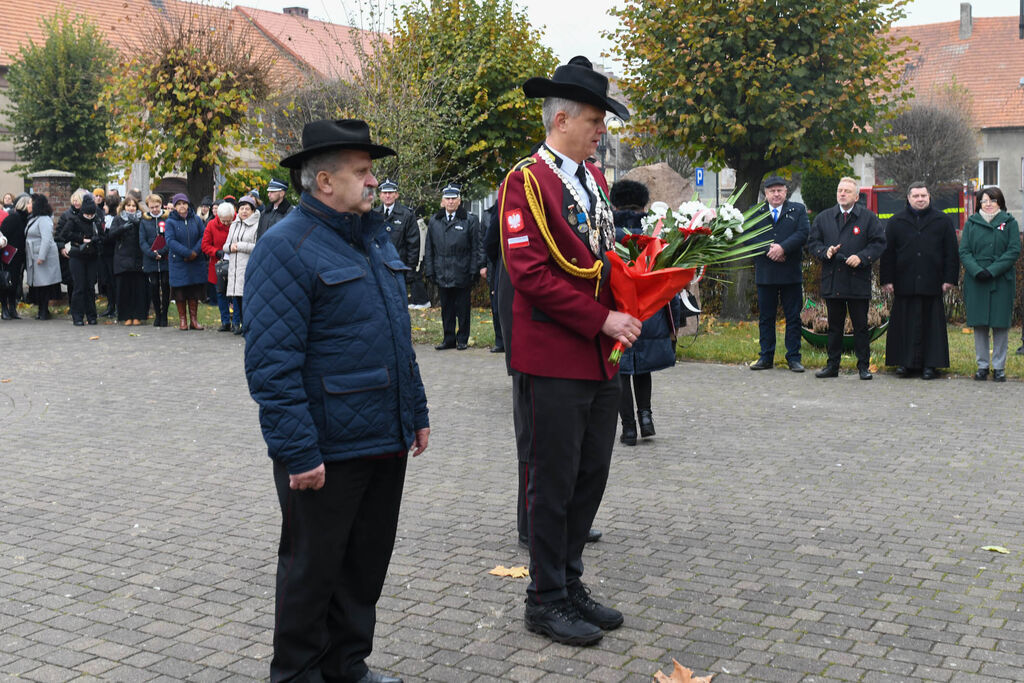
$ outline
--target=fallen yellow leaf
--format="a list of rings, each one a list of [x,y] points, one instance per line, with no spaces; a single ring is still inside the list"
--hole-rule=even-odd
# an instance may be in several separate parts
[[[98,336],[93,336],[89,337],[89,340],[98,340],[101,338]]]
[[[671,675],[667,676],[659,670],[654,676],[654,680],[658,683],[709,683],[714,674],[702,677],[694,677],[692,670],[682,666],[673,658],[674,668]]]
[[[1009,552],[1005,547],[999,546],[987,545],[989,546],[984,546],[980,549],[987,551],[990,551],[1002,554],[1009,554]]]
[[[527,568],[525,566],[513,567],[504,567],[503,565],[500,565],[489,571],[489,574],[505,577],[516,578],[526,578],[529,576]]]
[[[868,370],[873,373],[877,373],[878,371],[878,366],[874,364],[870,364]]]
[[[964,327],[966,328],[962,328],[961,332],[964,334],[970,334],[974,331],[970,328]]]
[[[2,379],[4,380],[0,380],[0,383],[9,383],[13,380],[9,379]]]

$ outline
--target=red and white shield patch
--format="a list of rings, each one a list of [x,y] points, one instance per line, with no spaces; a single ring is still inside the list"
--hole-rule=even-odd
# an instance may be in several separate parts
[[[506,227],[509,232],[519,232],[524,228],[524,224],[522,212],[519,208],[515,210],[506,212],[505,217]]]
[[[854,226],[853,230],[853,234],[855,235],[859,235],[861,231],[859,227],[860,226]]]

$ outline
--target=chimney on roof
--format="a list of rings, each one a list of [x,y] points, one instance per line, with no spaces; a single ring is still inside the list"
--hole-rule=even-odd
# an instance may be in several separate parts
[[[308,8],[295,6],[296,7],[286,7],[281,11],[286,15],[294,16],[304,18],[308,18],[309,15]]]
[[[973,20],[972,19],[972,5],[968,2],[962,2],[960,5],[960,17],[959,40],[966,40],[970,38],[972,33]]]

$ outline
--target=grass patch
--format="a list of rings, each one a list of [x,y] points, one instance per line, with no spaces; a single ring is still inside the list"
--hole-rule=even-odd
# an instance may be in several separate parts
[[[724,321],[709,315],[702,315],[697,335],[680,336],[677,345],[677,357],[688,360],[732,364],[747,364],[756,360],[759,353],[759,335],[757,321]],[[951,365],[946,374],[957,376],[972,376],[976,369],[972,329],[960,326],[948,326]],[[1020,342],[1020,328],[1011,328],[1006,372],[1008,377],[1024,379],[1024,357],[1013,354]],[[801,347],[802,363],[810,369],[822,368],[828,359],[824,349],[818,349],[804,340]],[[893,372],[895,368],[884,368],[886,334],[871,343],[871,364],[883,372]],[[785,366],[784,322],[780,322],[776,330],[777,342],[775,364]],[[843,356],[842,368],[855,367],[855,357],[852,352]]]

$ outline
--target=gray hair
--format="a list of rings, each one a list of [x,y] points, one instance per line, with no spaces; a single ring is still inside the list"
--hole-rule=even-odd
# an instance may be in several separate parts
[[[579,102],[562,98],[554,97],[546,97],[542,106],[542,118],[545,130],[549,132],[554,128],[556,115],[560,111],[565,112],[571,119],[580,116],[583,110],[583,104]]]
[[[343,162],[342,160],[345,150],[331,149],[324,152],[312,155],[301,164],[300,183],[302,190],[311,194],[318,189],[316,179],[317,175],[322,171],[334,173]]]
[[[17,199],[14,207],[16,211],[23,211],[27,209],[29,204],[31,201],[31,196],[27,194],[21,194]]]

